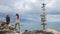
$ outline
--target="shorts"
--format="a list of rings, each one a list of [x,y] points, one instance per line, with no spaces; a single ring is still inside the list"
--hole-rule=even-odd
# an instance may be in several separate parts
[[[17,20],[14,22],[18,23],[21,21]]]

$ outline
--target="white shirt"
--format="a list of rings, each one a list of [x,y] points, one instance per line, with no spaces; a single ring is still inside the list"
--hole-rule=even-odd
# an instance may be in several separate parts
[[[17,15],[15,19],[16,23],[20,22],[20,19],[17,19]]]

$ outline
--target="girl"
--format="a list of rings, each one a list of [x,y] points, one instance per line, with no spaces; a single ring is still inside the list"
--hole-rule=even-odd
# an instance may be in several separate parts
[[[16,20],[15,29],[16,27],[17,26],[18,26],[18,30],[20,33],[20,21],[19,14],[16,14],[15,22]]]

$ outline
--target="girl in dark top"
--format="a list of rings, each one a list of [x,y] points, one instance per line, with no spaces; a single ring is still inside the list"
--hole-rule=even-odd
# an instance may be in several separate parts
[[[8,14],[6,14],[6,22],[5,26],[8,30],[10,22],[10,18]]]
[[[8,26],[10,22],[10,18],[8,14],[6,16],[6,23]]]

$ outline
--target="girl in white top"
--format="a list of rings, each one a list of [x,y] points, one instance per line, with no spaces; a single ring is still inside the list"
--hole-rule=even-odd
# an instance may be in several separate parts
[[[16,21],[15,27],[15,29],[17,25],[19,29],[18,31],[20,32],[20,21],[19,14],[16,14],[15,23]]]

